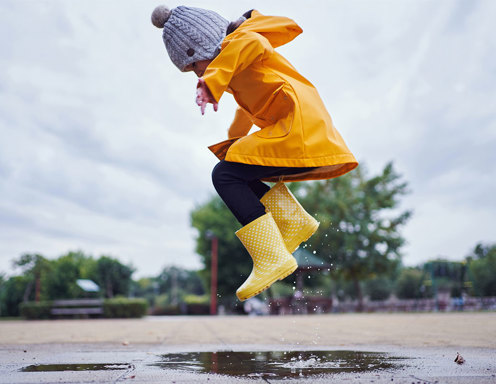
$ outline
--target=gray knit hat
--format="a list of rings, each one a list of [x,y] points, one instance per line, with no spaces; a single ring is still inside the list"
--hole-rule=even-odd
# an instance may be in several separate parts
[[[204,9],[182,6],[177,7],[171,10],[164,6],[157,6],[151,16],[151,20],[154,25],[159,28],[163,28],[163,40],[168,53],[173,63],[182,71],[188,65],[196,61],[213,59],[220,51],[220,46],[226,34],[226,29],[230,22],[213,11]]]

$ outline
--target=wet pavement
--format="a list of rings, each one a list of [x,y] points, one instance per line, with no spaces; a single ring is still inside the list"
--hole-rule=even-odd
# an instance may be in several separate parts
[[[490,349],[470,348],[462,351],[466,362],[462,365],[455,364],[456,351],[433,348],[401,348],[389,346],[363,346],[352,350],[329,346],[316,350],[313,346],[289,345],[233,345],[227,350],[216,345],[191,345],[187,347],[171,347],[151,345],[66,344],[40,344],[27,346],[0,346],[0,383],[18,384],[27,383],[237,383],[351,383],[496,383],[496,352]]]
[[[39,383],[290,383],[466,383],[496,383],[496,313],[436,314],[356,314],[262,317],[174,317],[110,320],[0,321],[0,383],[18,384]],[[454,362],[458,351],[466,362],[461,365]]]

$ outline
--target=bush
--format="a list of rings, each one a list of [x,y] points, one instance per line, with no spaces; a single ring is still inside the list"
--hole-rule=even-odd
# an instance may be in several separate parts
[[[155,306],[153,309],[151,314],[153,315],[160,316],[165,316],[178,315],[182,314],[182,312],[179,304],[173,304],[175,305],[171,305]]]
[[[104,317],[109,318],[139,318],[144,316],[147,312],[148,308],[148,302],[144,299],[136,299],[118,298],[113,299],[108,299],[104,300],[103,309]]]
[[[398,298],[403,299],[419,299],[423,297],[430,297],[429,286],[430,282],[426,281],[426,276],[425,272],[415,268],[407,268],[402,270],[396,282],[395,289],[396,294]]]
[[[152,308],[152,315],[156,315],[160,316],[165,315],[178,315],[181,313],[180,308],[178,304],[171,304],[169,295],[164,293],[159,295],[155,297],[154,304]]]
[[[288,284],[284,281],[277,284],[273,284],[269,289],[271,296],[274,298],[291,297],[294,293],[293,286],[292,284]]]
[[[21,316],[25,318],[30,320],[43,319],[49,319],[50,317],[51,302],[47,301],[40,302],[25,302],[21,303],[19,307]]]
[[[196,303],[198,304],[187,304],[185,310],[186,308],[186,314],[189,315],[206,315],[210,314],[210,305],[208,304],[200,304]]]
[[[210,299],[209,295],[200,295],[188,294],[183,296],[182,301],[186,304],[209,304]]]
[[[387,300],[392,292],[392,285],[390,280],[386,278],[377,278],[369,280],[365,283],[366,289],[366,293],[368,294],[370,301],[378,301]]]

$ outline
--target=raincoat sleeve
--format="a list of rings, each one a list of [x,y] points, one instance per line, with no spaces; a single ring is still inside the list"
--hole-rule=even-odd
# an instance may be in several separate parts
[[[241,108],[237,108],[234,119],[228,131],[228,139],[242,136],[246,136],[250,130],[253,124],[252,120],[249,117],[246,112],[244,112]]]
[[[253,63],[264,59],[272,54],[274,50],[268,39],[258,33],[250,31],[233,34],[233,37],[229,36],[223,41],[221,52],[208,66],[203,77],[215,100],[218,102],[222,95],[226,90],[232,78],[245,69]]]

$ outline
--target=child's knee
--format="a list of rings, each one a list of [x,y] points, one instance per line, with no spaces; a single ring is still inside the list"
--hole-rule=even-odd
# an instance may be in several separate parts
[[[226,169],[225,163],[221,160],[220,162],[216,164],[212,171],[212,176],[211,174],[213,184],[217,191],[221,186],[222,186],[228,177],[227,176],[228,173]]]

